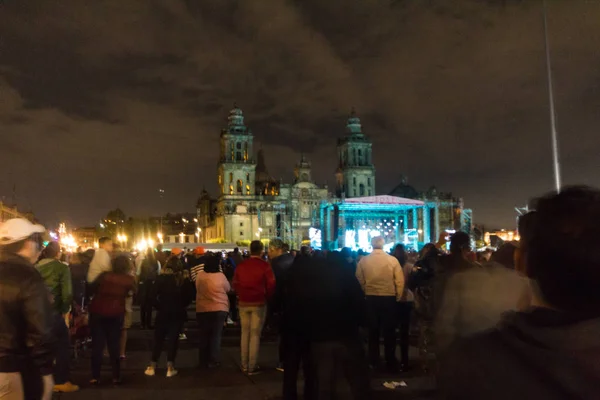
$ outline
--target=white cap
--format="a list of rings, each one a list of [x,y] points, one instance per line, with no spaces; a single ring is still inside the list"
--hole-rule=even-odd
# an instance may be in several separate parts
[[[45,228],[41,225],[32,224],[29,220],[22,218],[14,218],[16,219],[11,219],[5,222],[0,225],[0,245],[4,245],[14,243],[27,238],[36,233],[41,233],[45,232]]]

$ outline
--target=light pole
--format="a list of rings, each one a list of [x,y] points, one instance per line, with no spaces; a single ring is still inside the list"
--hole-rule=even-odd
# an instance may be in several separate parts
[[[163,228],[163,213],[162,215],[163,210],[163,206],[164,200],[163,202],[165,191],[166,190],[158,188],[159,193],[159,197],[161,201],[160,227],[160,231],[162,236]]]
[[[543,17],[544,27],[545,49],[546,57],[547,79],[549,102],[549,106],[551,129],[552,150],[553,158],[553,163],[555,183],[557,192],[561,190],[561,186],[560,164],[559,157],[558,141],[556,123],[556,116],[554,99],[551,62],[548,32],[547,11],[547,4],[545,0],[543,2]]]
[[[199,221],[198,218],[194,218],[193,220],[196,224],[196,231],[197,243],[200,243],[200,234],[202,231],[202,230],[199,225]]]

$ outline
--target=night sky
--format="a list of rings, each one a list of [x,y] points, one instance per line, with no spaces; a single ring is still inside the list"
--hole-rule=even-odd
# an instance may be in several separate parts
[[[344,134],[345,119],[353,105],[362,119],[364,131],[373,138],[378,193],[387,194],[405,174],[419,191],[432,186],[464,198],[477,223],[513,228],[516,206],[553,187],[541,2],[530,0],[246,0],[111,0],[90,2],[78,0],[3,0],[0,4],[0,196],[11,202],[15,183],[17,204],[33,211],[47,225],[65,219],[73,225],[94,224],[110,209],[120,206],[128,215],[143,216],[169,211],[193,211],[203,186],[215,193],[219,133],[234,102],[242,108],[255,137],[255,149],[264,148],[270,175],[291,182],[294,165],[303,151],[312,159],[315,181],[332,185],[336,162],[336,138]],[[549,22],[564,183],[600,184],[600,1],[549,0]],[[158,188],[167,190],[164,200],[159,199]]]

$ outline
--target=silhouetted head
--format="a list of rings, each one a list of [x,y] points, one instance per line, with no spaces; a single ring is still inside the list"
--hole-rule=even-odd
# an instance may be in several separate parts
[[[522,248],[520,252],[524,259],[525,273],[537,283],[542,300],[551,307],[575,313],[596,316],[600,315],[600,253],[597,248],[597,243],[600,236],[600,191],[591,187],[579,186],[566,188],[559,193],[551,193],[539,199],[535,211],[529,214],[521,223],[520,227]]]

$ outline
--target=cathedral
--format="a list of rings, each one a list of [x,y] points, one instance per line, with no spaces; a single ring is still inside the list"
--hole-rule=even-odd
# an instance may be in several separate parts
[[[223,129],[220,136],[220,154],[217,177],[220,195],[215,200],[204,190],[198,204],[198,217],[203,242],[246,243],[255,239],[279,237],[298,248],[308,237],[308,232],[318,219],[320,204],[332,197],[327,186],[317,186],[312,179],[311,164],[303,154],[294,169],[295,178],[292,184],[283,183],[273,178],[269,173],[265,163],[263,151],[259,151],[255,160],[253,149],[253,133],[245,126],[243,113],[240,108],[234,107],[229,114],[227,128]]]
[[[235,243],[246,245],[252,240],[279,237],[296,248],[309,241],[317,230],[325,229],[326,247],[335,249],[344,245],[344,237],[349,235],[341,228],[349,225],[338,212],[346,207],[356,209],[366,217],[375,202],[380,209],[393,200],[389,211],[398,223],[396,235],[389,242],[406,240],[406,234],[412,227],[415,232],[415,244],[429,241],[445,229],[464,229],[464,216],[460,213],[468,214],[470,225],[470,210],[462,210],[462,199],[455,199],[448,195],[440,199],[434,188],[426,194],[417,192],[404,181],[388,196],[376,196],[375,169],[372,156],[372,143],[363,132],[360,120],[353,109],[346,122],[346,135],[337,141],[338,167],[335,174],[336,186],[333,193],[325,186],[319,186],[312,181],[311,164],[303,154],[295,166],[293,183],[284,183],[273,178],[268,172],[261,149],[254,159],[253,136],[251,130],[246,127],[242,110],[236,106],[229,113],[227,127],[220,133],[220,152],[217,174],[219,194],[215,199],[205,189],[197,203],[198,224],[201,234],[201,241],[205,243]],[[361,219],[360,225],[368,224]],[[442,217],[448,214],[447,221]],[[329,219],[326,223],[325,212]],[[381,221],[370,221],[376,224]]]

